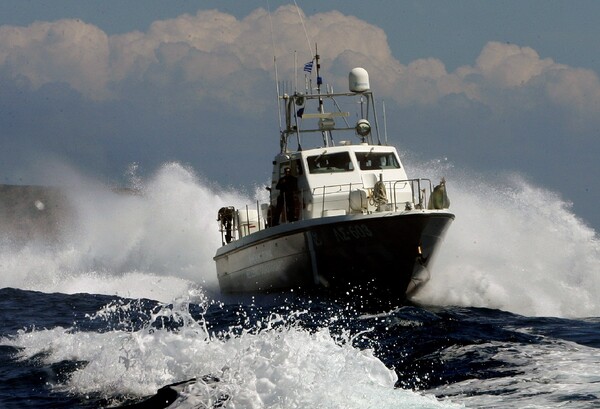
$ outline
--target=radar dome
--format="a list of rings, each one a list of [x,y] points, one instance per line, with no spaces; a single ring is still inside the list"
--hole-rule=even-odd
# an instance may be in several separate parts
[[[358,67],[352,69],[349,74],[349,88],[351,92],[361,93],[369,90],[370,88],[368,72],[363,68]]]

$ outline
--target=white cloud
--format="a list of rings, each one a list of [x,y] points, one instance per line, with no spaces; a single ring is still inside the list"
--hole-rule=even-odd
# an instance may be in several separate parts
[[[13,78],[26,77],[35,88],[50,82],[67,82],[74,88],[89,97],[102,98],[107,95],[108,65],[109,48],[107,35],[95,26],[76,20],[61,20],[53,23],[43,22],[36,22],[27,27],[0,26],[0,71],[6,73]]]
[[[537,110],[550,107],[562,113],[566,120],[566,126],[574,130],[593,129],[597,127],[600,104],[600,82],[596,73],[592,71],[556,63],[551,58],[542,59],[532,48],[492,42],[485,46],[470,73],[481,75],[483,80],[478,85],[477,95],[482,102],[501,112],[508,109]]]
[[[522,86],[534,77],[541,74],[544,70],[551,69],[557,65],[550,59],[541,59],[535,50],[528,47],[521,47],[511,44],[506,44],[495,42],[491,42],[486,45],[477,59],[474,70],[479,73],[491,84],[500,88],[510,88]]]
[[[0,141],[0,169],[6,176],[23,163],[54,155],[116,178],[131,161],[139,161],[150,167],[168,160],[188,161],[214,178],[249,178],[258,173],[256,158],[270,160],[263,147],[276,135],[273,58],[276,54],[280,80],[294,80],[294,50],[300,67],[312,57],[309,49],[318,43],[324,80],[338,91],[347,89],[347,72],[360,65],[369,71],[372,89],[387,102],[390,129],[399,127],[406,148],[448,157],[471,166],[516,168],[543,178],[560,190],[581,180],[576,189],[586,191],[594,182],[584,177],[559,178],[579,172],[597,173],[598,130],[600,118],[600,82],[595,72],[562,64],[541,56],[533,48],[497,42],[487,43],[476,60],[450,72],[440,59],[428,58],[399,62],[391,53],[386,35],[379,27],[336,11],[302,16],[310,39],[306,38],[295,7],[284,5],[271,13],[261,8],[240,19],[218,11],[203,11],[153,23],[147,30],[109,36],[97,27],[74,19],[34,23],[26,27],[0,26],[0,122],[3,132]],[[227,151],[236,166],[223,166],[223,155]],[[566,150],[584,160],[564,160]],[[561,158],[553,162],[553,172],[547,172],[549,158]],[[235,144],[239,149],[226,151]]]
[[[0,26],[0,75],[10,79],[25,78],[36,88],[51,82],[65,82],[86,97],[99,100],[111,97],[127,99],[132,84],[142,83],[161,89],[172,87],[187,90],[198,98],[218,98],[233,105],[246,106],[256,83],[273,77],[273,54],[277,54],[280,79],[293,77],[294,62],[293,51],[297,50],[299,66],[311,58],[309,50],[317,42],[323,58],[323,76],[338,89],[347,87],[347,71],[355,66],[364,66],[370,73],[372,87],[386,99],[393,99],[403,106],[415,104],[435,104],[448,95],[461,94],[500,113],[524,103],[524,109],[535,109],[550,104],[577,118],[578,122],[597,119],[600,106],[600,82],[594,72],[555,63],[551,58],[541,58],[533,48],[495,42],[487,43],[472,66],[463,66],[450,73],[439,59],[427,58],[402,64],[392,56],[385,33],[379,28],[354,17],[335,11],[303,17],[309,38],[305,37],[297,9],[292,6],[283,6],[274,11],[271,19],[265,9],[258,9],[242,19],[214,10],[182,15],[173,19],[154,22],[146,32],[133,32],[109,37],[97,27],[77,20],[61,20],[54,22],[37,22],[26,27]]]
[[[578,126],[583,125],[578,121],[597,117],[600,106],[600,84],[597,74],[590,70],[563,67],[552,71],[548,77],[545,88],[548,99],[555,104],[570,112],[575,116],[574,120]]]

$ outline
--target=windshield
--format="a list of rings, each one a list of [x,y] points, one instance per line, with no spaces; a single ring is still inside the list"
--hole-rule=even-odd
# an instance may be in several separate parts
[[[393,152],[356,152],[356,158],[359,164],[361,170],[391,169],[397,169],[401,167],[396,157]]]
[[[354,171],[355,170],[348,152],[339,152],[337,153],[316,155],[307,157],[308,168],[310,173],[319,173],[342,172]]]

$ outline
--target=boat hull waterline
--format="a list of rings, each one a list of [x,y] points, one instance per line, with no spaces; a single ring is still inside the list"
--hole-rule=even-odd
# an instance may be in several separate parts
[[[338,291],[345,291],[351,288],[360,288],[370,292],[393,294],[401,298],[414,294],[429,278],[428,268],[447,229],[454,218],[450,212],[425,210],[421,212],[395,212],[360,215],[345,215],[300,221],[267,229],[242,238],[219,249],[215,257],[220,288],[223,293],[273,292],[293,289],[334,289]]]

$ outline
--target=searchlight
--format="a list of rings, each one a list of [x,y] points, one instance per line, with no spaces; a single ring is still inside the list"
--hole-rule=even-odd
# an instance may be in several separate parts
[[[371,130],[371,126],[368,120],[364,119],[360,119],[357,123],[355,129],[358,135],[362,137],[366,137],[370,134]]]

